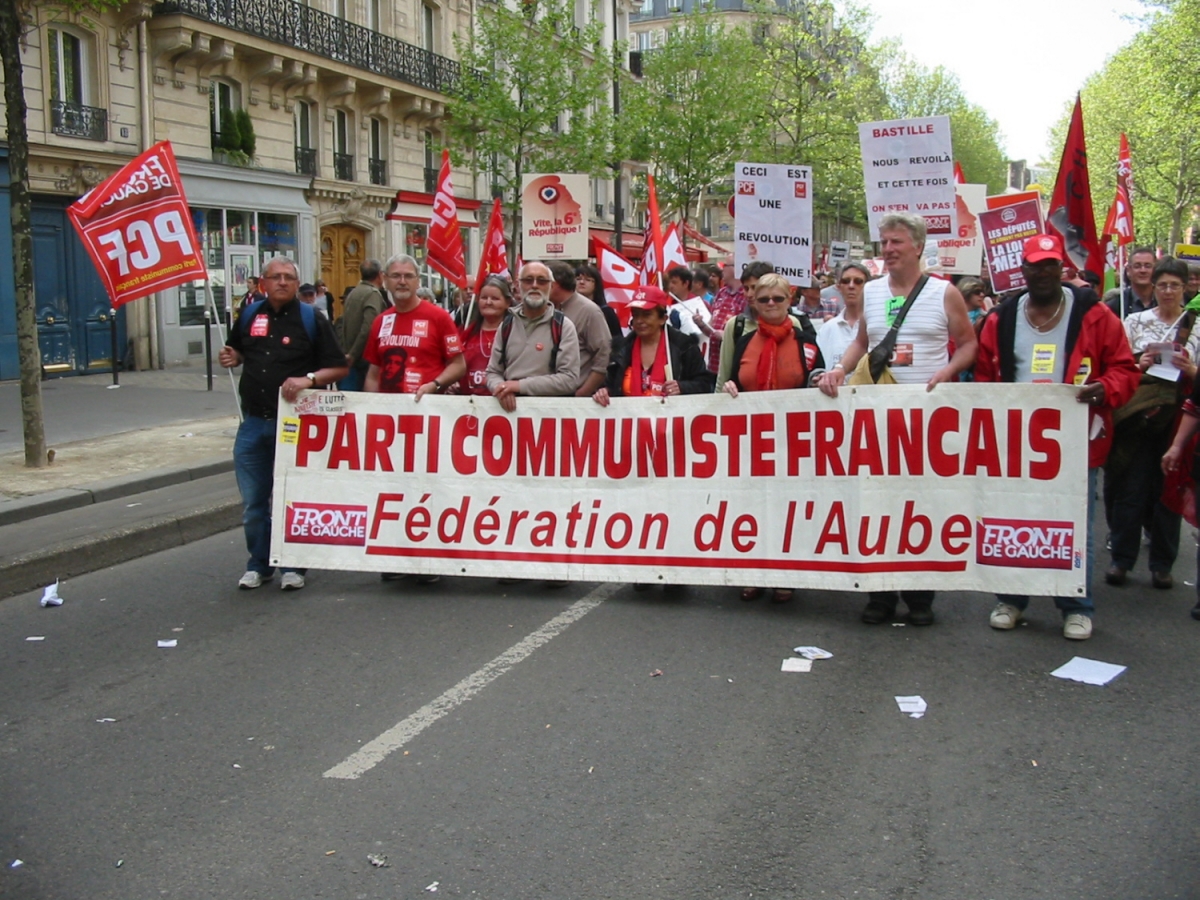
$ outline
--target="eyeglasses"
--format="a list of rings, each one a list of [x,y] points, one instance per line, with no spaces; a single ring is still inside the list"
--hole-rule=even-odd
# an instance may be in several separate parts
[[[762,303],[787,304],[790,302],[790,298],[785,296],[767,296],[756,298],[756,302]]]
[[[417,273],[399,272],[393,272],[388,275],[389,278],[408,280],[416,280],[420,277]]]
[[[861,278],[842,278],[839,283],[843,285],[861,285],[865,284],[865,279]]]
[[[519,279],[519,283],[525,286],[530,286],[535,285],[542,286],[546,286],[551,283],[551,279],[544,277],[539,278],[529,277],[523,277]]]
[[[1156,290],[1167,292],[1172,292],[1181,291],[1185,288],[1182,282],[1167,282],[1161,280],[1154,285]]]

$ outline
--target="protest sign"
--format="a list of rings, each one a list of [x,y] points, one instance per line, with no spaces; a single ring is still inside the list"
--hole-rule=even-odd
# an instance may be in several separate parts
[[[956,235],[956,222],[954,169],[949,118],[945,116],[859,124],[859,129],[869,227],[872,240],[879,240],[879,220],[891,212],[924,216],[929,236]]]
[[[1174,256],[1190,264],[1200,264],[1200,245],[1196,245],[1177,243],[1174,248]]]
[[[987,186],[980,184],[956,184],[957,236],[938,238],[934,247],[934,252],[927,257],[927,269],[932,272],[978,276],[981,274],[983,248],[978,225],[978,214],[986,209]]]
[[[1024,240],[1044,231],[1040,200],[1026,200],[1015,204],[986,210],[979,213],[979,226],[982,233],[993,290],[997,293],[1020,289],[1026,285],[1021,268]]]
[[[510,415],[492,397],[457,397],[346,393],[341,414],[296,416],[294,407],[282,400],[276,460],[272,564],[332,569],[603,581],[791,587],[851,591],[921,588],[1070,596],[1085,590],[1087,409],[1070,386],[944,384],[931,394],[922,386],[870,386],[843,390],[835,400],[813,390],[615,400],[606,408],[573,399],[521,397]]]
[[[806,166],[747,163],[738,163],[735,167],[735,264],[738,272],[753,261],[767,261],[793,285],[807,287],[812,279],[812,170]]]
[[[182,283],[208,279],[170,143],[166,141],[154,145],[66,209],[106,288],[113,307]]]
[[[558,173],[554,174],[526,174],[522,181],[522,258],[529,260],[570,259],[586,259],[588,255],[588,221],[584,205],[591,193],[588,175]]]

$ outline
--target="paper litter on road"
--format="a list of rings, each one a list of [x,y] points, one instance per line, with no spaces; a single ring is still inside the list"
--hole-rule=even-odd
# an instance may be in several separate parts
[[[425,887],[427,888],[423,889],[428,892],[437,892],[439,884],[440,883],[436,881]]]
[[[927,704],[920,695],[911,695],[907,696],[894,696],[899,707],[900,711],[908,715],[912,718],[922,718],[927,709]]]
[[[812,646],[797,646],[792,651],[799,656],[809,660],[831,659],[833,654],[820,648]]]
[[[97,723],[111,723],[116,721],[115,718],[108,717],[104,717],[96,720]]]
[[[176,647],[178,642],[177,639],[161,640],[160,638],[157,642],[157,648],[172,648]]]
[[[812,660],[802,658],[794,657],[782,660],[781,672],[793,672],[802,673],[811,672],[812,668]]]
[[[57,579],[53,584],[44,588],[43,595],[39,602],[41,607],[58,606],[62,606],[63,600],[58,594],[59,581]]]
[[[1125,671],[1127,667],[1075,656],[1068,662],[1050,673],[1053,677],[1099,686],[1105,685]]]
[[[367,857],[368,862],[374,867],[380,868],[385,867],[389,867],[389,863],[386,856],[373,854],[369,854]]]
[[[20,867],[24,865],[23,861],[19,859],[15,859],[9,864],[9,868],[15,869]]]
[[[40,642],[45,640],[45,636],[30,636],[26,638],[26,642]]]

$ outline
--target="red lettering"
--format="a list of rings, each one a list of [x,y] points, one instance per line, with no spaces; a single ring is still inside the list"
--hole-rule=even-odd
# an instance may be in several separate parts
[[[640,416],[637,421],[637,477],[648,477],[649,463],[653,468],[654,477],[664,477],[668,475],[667,439],[666,434],[667,420],[663,418],[652,419]]]
[[[751,475],[757,477],[773,477],[775,473],[775,463],[773,456],[775,449],[774,431],[775,418],[773,413],[760,413],[750,416]]]
[[[306,467],[308,463],[308,455],[323,450],[328,440],[329,434],[328,418],[324,416],[300,416],[300,430],[296,453],[296,465],[300,468]]]
[[[352,414],[346,414],[336,418],[332,445],[327,464],[328,469],[338,469],[343,462],[347,463],[348,470],[360,470],[360,458],[356,416]]]
[[[1002,471],[998,443],[992,411],[987,409],[973,408],[971,414],[968,428],[967,451],[962,474],[969,476],[975,475],[980,468],[984,469],[989,477],[1001,477]]]
[[[604,470],[607,477],[617,479],[627,478],[631,470],[633,458],[632,445],[633,421],[627,418],[619,420],[607,418],[604,422]],[[618,441],[617,430],[620,426],[620,436]]]
[[[901,555],[909,553],[919,555],[927,549],[933,537],[933,527],[929,517],[922,515],[913,515],[915,501],[906,501],[902,518],[898,551]],[[919,542],[913,543],[910,539],[911,530],[914,525],[918,526],[922,529],[923,535]]]
[[[474,437],[478,435],[478,417],[472,415],[460,416],[456,419],[452,430],[451,443],[451,461],[456,473],[466,475],[474,474],[477,469],[477,457],[466,452],[465,443],[468,437]]]
[[[681,477],[686,477],[687,471],[687,462],[686,421],[683,417],[673,417],[671,421],[672,427],[672,443],[673,449],[674,475]]]
[[[830,511],[822,528],[816,548],[816,554],[821,554],[827,544],[835,544],[839,546],[843,555],[848,555],[849,551],[844,512],[844,507],[842,501],[835,501],[831,506]],[[818,423],[818,435],[821,427]],[[837,413],[839,420],[842,414]],[[822,414],[818,413],[818,420]]]
[[[871,515],[862,516],[860,524],[858,544],[859,554],[863,556],[877,555],[885,553],[891,517],[887,515],[880,516],[880,525],[878,537],[874,544],[868,544]]]
[[[1040,480],[1052,480],[1059,474],[1061,467],[1061,446],[1058,441],[1047,436],[1047,432],[1057,432],[1061,430],[1061,413],[1056,409],[1040,408],[1034,411],[1029,420],[1029,444],[1032,452],[1044,454],[1045,459],[1038,461],[1030,460],[1029,477]]]
[[[720,422],[720,433],[727,438],[727,475],[736,477],[740,475],[740,453],[741,447],[740,440],[747,432],[747,421],[745,416],[722,416]]]
[[[921,436],[923,429],[923,409],[908,409],[909,418],[906,424],[904,409],[888,409],[887,414],[888,448],[888,474],[894,476],[906,473],[913,475],[924,475],[924,462]]]
[[[715,443],[707,437],[716,433],[717,425],[717,420],[715,416],[705,414],[694,417],[691,424],[691,443],[694,451],[703,458],[703,462],[694,462],[692,466],[692,478],[710,478],[715,475],[717,467],[717,452]]]
[[[965,553],[969,546],[969,541],[972,532],[971,523],[967,516],[959,514],[950,517],[944,524],[941,533],[941,545],[946,552],[955,555]]]
[[[443,543],[460,543],[462,538],[465,527],[470,501],[469,497],[464,496],[460,508],[449,507],[440,514],[438,521],[438,538]],[[453,531],[448,528],[448,524],[452,519],[457,523]]]
[[[790,477],[799,476],[800,460],[811,456],[811,441],[805,436],[811,431],[811,412],[791,412],[786,415],[788,471]]]
[[[389,472],[394,471],[389,449],[395,437],[395,423],[391,415],[375,414],[368,414],[366,418],[365,469],[371,471],[379,470]]]
[[[418,543],[428,537],[428,530],[432,520],[428,509],[423,506],[415,506],[409,513],[405,521],[405,532],[410,542]],[[425,494],[422,498],[421,503],[428,501],[429,495]]]
[[[1020,478],[1022,469],[1022,452],[1023,446],[1022,423],[1022,409],[1009,409],[1007,416],[1007,458],[1008,466],[1007,475],[1011,478]]]
[[[649,542],[651,525],[658,525],[658,531],[656,545],[656,549],[661,551],[665,548],[665,544],[668,522],[667,514],[662,513],[646,514],[643,521],[643,525],[639,542],[639,549],[647,549]]]
[[[604,538],[607,545],[614,549],[622,549],[627,545],[633,534],[633,527],[631,518],[626,513],[616,513],[607,520],[604,531]],[[622,528],[622,535],[618,539],[614,534],[614,524],[620,524]]]
[[[930,418],[928,441],[928,454],[931,467],[934,473],[942,477],[951,477],[959,474],[959,459],[957,455],[946,454],[942,441],[947,433],[957,432],[959,427],[959,413],[957,409],[946,407],[940,407],[934,411]]]
[[[873,409],[859,409],[854,412],[852,423],[848,472],[852,476],[857,475],[862,468],[866,468],[870,474],[880,476],[884,475],[883,464]]]
[[[513,434],[511,422],[504,415],[493,415],[484,420],[481,448],[484,468],[489,475],[498,476],[506,474],[511,466],[513,447]],[[495,450],[497,439],[499,443],[499,451]]]
[[[562,443],[559,471],[563,477],[585,477],[594,478],[598,476],[600,425],[599,419],[588,419],[583,422],[582,435],[579,431],[579,422],[571,418],[562,419],[561,437]]]
[[[415,471],[415,458],[416,436],[422,434],[424,429],[424,417],[417,415],[398,415],[398,433],[404,436],[404,472],[410,473]]]
[[[552,546],[557,524],[557,518],[554,513],[548,511],[538,512],[534,519],[535,523],[542,523],[534,528],[531,533],[531,542],[533,546],[538,547]]]
[[[542,418],[536,438],[533,429],[533,421],[527,417],[517,419],[517,474],[523,476],[531,473],[536,476],[544,474],[548,476],[555,476],[555,464],[554,449],[556,433],[556,420],[552,418]]]
[[[370,537],[371,541],[377,538],[381,523],[385,521],[399,521],[400,515],[398,511],[394,513],[386,511],[385,507],[387,503],[394,502],[398,503],[403,501],[404,494],[380,493],[377,498]]]
[[[734,520],[731,535],[731,542],[735,550],[742,553],[746,553],[753,549],[756,543],[754,539],[757,535],[757,521],[752,515],[743,515]]]
[[[430,474],[437,474],[439,465],[440,447],[440,417],[434,416],[429,419],[429,431],[427,437],[426,472]]]
[[[697,549],[703,552],[720,550],[722,536],[727,506],[727,501],[720,501],[717,514],[707,513],[699,517],[694,530],[694,544]],[[712,527],[712,539],[705,539],[703,532],[707,525]]]
[[[839,452],[845,436],[843,414],[838,411],[821,411],[816,413],[815,421],[816,445],[816,472],[818,476],[830,475],[844,476],[846,472]]]

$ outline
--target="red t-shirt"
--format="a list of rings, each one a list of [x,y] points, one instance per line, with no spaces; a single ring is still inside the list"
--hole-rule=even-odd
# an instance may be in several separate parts
[[[460,383],[460,390],[462,394],[490,396],[486,381],[486,372],[490,359],[492,348],[499,328],[490,331],[478,330],[471,336],[464,327],[460,334],[467,371]]]
[[[388,393],[415,393],[421,384],[437,379],[451,358],[463,352],[458,331],[449,312],[424,300],[410,312],[402,313],[392,308],[375,317],[363,355],[368,362],[380,368],[380,391]]]

